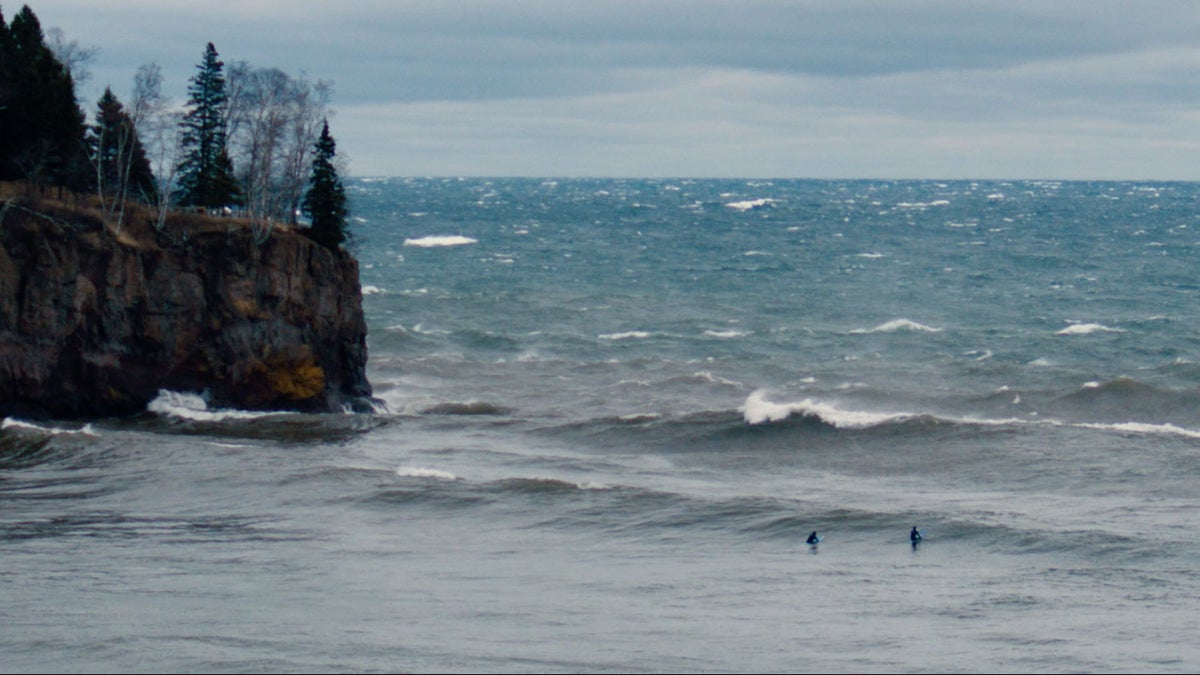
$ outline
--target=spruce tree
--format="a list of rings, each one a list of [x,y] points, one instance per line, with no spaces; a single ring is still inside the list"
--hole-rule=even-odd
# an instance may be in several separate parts
[[[74,187],[85,177],[85,117],[77,102],[73,80],[67,70],[45,43],[39,20],[28,6],[24,6],[0,32],[0,175],[0,179],[24,179],[39,183],[49,183]]]
[[[241,203],[241,193],[234,176],[226,141],[226,110],[227,98],[222,64],[213,45],[210,41],[189,87],[189,109],[181,122],[183,158],[179,166],[179,186],[176,193],[176,200],[180,205],[220,208]]]
[[[12,128],[11,116],[14,93],[12,85],[13,45],[11,33],[4,19],[2,11],[0,11],[0,130],[7,130]],[[0,179],[4,178],[6,166],[9,162],[13,140],[8,133],[0,133]]]
[[[302,202],[301,210],[310,219],[311,225],[307,232],[308,236],[319,244],[331,250],[337,250],[338,246],[347,239],[346,220],[348,213],[344,188],[334,165],[335,143],[329,132],[328,123],[326,119],[316,145],[309,182],[309,188]]]
[[[92,156],[99,186],[105,196],[122,200],[129,195],[151,204],[157,203],[157,187],[145,150],[139,138],[133,121],[109,87],[97,103],[97,111],[90,141]]]

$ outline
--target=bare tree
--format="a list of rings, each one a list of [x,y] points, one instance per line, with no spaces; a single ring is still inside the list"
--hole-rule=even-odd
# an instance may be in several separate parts
[[[179,125],[181,114],[172,104],[171,100],[162,93],[162,70],[156,62],[140,66],[135,76],[132,113],[142,137],[156,182],[157,192],[155,204],[157,208],[155,227],[161,231],[170,207],[181,149]]]
[[[75,40],[68,41],[63,30],[54,26],[46,31],[46,43],[51,52],[65,68],[77,87],[83,87],[91,78],[89,67],[94,61],[101,50],[95,46],[82,46]]]
[[[304,76],[293,77],[276,68],[254,68],[240,61],[229,69],[229,137],[235,150],[239,179],[246,196],[246,208],[253,225],[256,238],[261,240],[268,237],[275,221],[296,222],[297,213],[307,178],[307,169],[322,120],[327,116],[332,89],[329,82],[313,82]]]

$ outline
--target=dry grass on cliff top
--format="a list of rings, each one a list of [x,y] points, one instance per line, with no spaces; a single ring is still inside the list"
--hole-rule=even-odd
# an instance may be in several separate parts
[[[21,212],[33,217],[42,217],[82,226],[88,229],[105,229],[119,241],[127,245],[156,245],[160,240],[159,234],[164,233],[175,239],[185,238],[205,233],[222,232],[240,228],[250,229],[253,225],[252,219],[231,215],[214,215],[196,209],[174,209],[167,212],[161,231],[156,226],[159,215],[155,208],[132,201],[127,202],[118,224],[116,214],[106,218],[100,199],[95,193],[78,193],[57,188],[46,188],[44,192],[27,183],[0,181],[0,213],[9,202]],[[274,227],[278,230],[288,231],[293,229],[290,224],[275,222]]]

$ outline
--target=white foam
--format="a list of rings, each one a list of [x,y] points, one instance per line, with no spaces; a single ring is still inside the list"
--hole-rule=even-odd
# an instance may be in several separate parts
[[[618,420],[629,423],[636,423],[654,421],[662,418],[662,414],[651,412],[649,413],[635,413],[618,416]]]
[[[698,371],[692,374],[694,378],[714,384],[717,384],[727,386],[742,387],[743,383],[714,375],[714,374],[708,371]]]
[[[361,288],[362,295],[366,296],[371,295],[378,294],[387,292],[385,290],[377,286],[371,285],[366,285]]]
[[[622,332],[598,335],[598,339],[609,341],[616,341],[634,339],[645,339],[651,337],[651,333],[644,331],[625,331],[627,332]]]
[[[752,333],[748,331],[734,330],[714,330],[710,329],[703,332],[705,336],[723,339],[732,339],[749,336]]]
[[[98,435],[93,429],[90,424],[85,424],[81,429],[67,429],[56,427],[48,427],[6,417],[0,425],[0,429],[5,430],[18,430],[43,434],[58,435],[82,435],[92,437],[97,437]]]
[[[472,238],[460,235],[448,235],[444,236],[434,235],[415,238],[406,238],[403,245],[405,246],[427,248],[448,247],[474,244],[478,241]]]
[[[909,413],[883,413],[862,411],[844,410],[832,404],[824,403],[808,398],[798,402],[778,403],[768,401],[761,389],[750,394],[740,409],[746,422],[752,425],[785,420],[795,414],[817,416],[824,422],[838,428],[849,429],[862,429],[893,421],[909,419],[914,416]]]
[[[931,207],[945,206],[951,203],[947,200],[935,200],[930,202],[916,202],[912,203],[908,202],[903,202],[896,204],[897,208],[910,208],[923,209]]]
[[[939,332],[943,329],[928,326],[906,319],[895,319],[879,325],[871,329],[857,329],[850,331],[853,334],[889,333],[902,331],[923,332],[935,333]]]
[[[767,206],[776,202],[777,200],[770,198],[762,198],[758,199],[726,203],[726,206],[743,212]]]
[[[420,467],[403,466],[396,469],[395,474],[402,477],[421,478],[429,478],[441,480],[454,481],[461,480],[458,476],[452,473],[442,470]]]
[[[1169,423],[1156,424],[1150,423],[1127,422],[1125,423],[1083,423],[1071,425],[1078,427],[1106,431],[1114,431],[1122,433],[1129,433],[1143,435],[1158,435],[1181,436],[1200,440],[1200,431],[1188,429]]]
[[[293,414],[283,411],[254,412],[250,411],[221,409],[209,411],[207,403],[202,395],[160,390],[158,396],[147,405],[147,411],[166,416],[197,421],[218,421],[242,419],[253,419],[282,414]]]
[[[1057,335],[1063,336],[1076,335],[1084,335],[1102,332],[1124,332],[1124,330],[1110,327],[1096,323],[1075,323],[1055,333]]]

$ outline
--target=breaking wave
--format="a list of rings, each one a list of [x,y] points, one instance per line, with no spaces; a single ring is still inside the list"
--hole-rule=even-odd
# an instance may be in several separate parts
[[[6,430],[21,431],[39,434],[45,434],[53,436],[60,435],[79,435],[93,437],[99,436],[89,423],[78,429],[71,429],[49,426],[43,426],[11,418],[5,418],[0,424],[0,430]]]
[[[161,390],[158,396],[147,405],[147,411],[169,417],[203,422],[254,419],[278,415],[294,414],[286,411],[275,411],[261,412],[223,409],[209,410],[207,401],[202,395]]]
[[[929,326],[906,319],[896,319],[884,323],[870,329],[857,329],[849,331],[852,334],[863,334],[886,333],[902,332],[906,331],[913,332],[923,332],[934,333],[941,332],[942,329]]]
[[[422,237],[405,239],[403,245],[408,247],[431,248],[460,246],[478,243],[476,239],[460,235],[438,236],[440,235],[431,235]]]
[[[1061,336],[1080,335],[1085,335],[1097,333],[1111,333],[1124,332],[1123,329],[1109,327],[1098,323],[1075,323],[1054,333]]]

